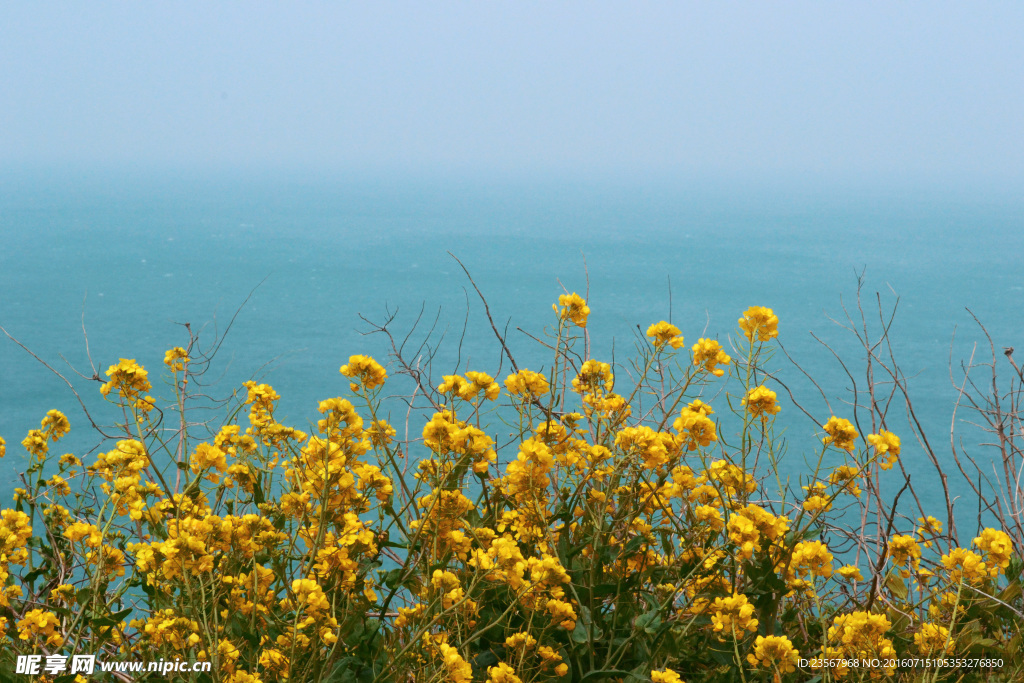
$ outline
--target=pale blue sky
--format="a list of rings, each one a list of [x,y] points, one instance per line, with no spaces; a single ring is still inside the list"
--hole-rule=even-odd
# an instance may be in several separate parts
[[[751,3],[331,2],[87,2],[3,2],[0,28],[0,166],[230,168],[399,173],[560,173],[580,175],[680,174],[716,176],[917,179],[1016,185],[1024,174],[1024,3],[793,2]]]

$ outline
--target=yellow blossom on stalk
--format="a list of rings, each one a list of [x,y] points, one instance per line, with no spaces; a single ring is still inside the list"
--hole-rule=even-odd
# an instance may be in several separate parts
[[[709,505],[700,505],[693,509],[695,519],[697,522],[706,524],[714,531],[720,531],[725,527],[721,517],[721,514],[718,509]]]
[[[256,673],[250,673],[243,669],[238,669],[228,678],[226,679],[226,683],[263,683],[263,679]]]
[[[135,402],[134,405],[136,411],[145,415],[152,411],[156,406],[156,400],[151,396],[147,395],[147,396],[138,398]]]
[[[23,447],[32,455],[41,460],[45,459],[49,448],[46,435],[40,430],[33,429],[28,432],[26,437],[22,442]]]
[[[59,458],[59,463],[63,469],[65,467],[77,466],[81,466],[82,464],[81,460],[71,453],[66,453]]]
[[[763,342],[778,336],[778,318],[769,307],[753,306],[745,311],[743,315],[737,322],[749,341],[753,342],[755,334],[759,340]]]
[[[753,618],[754,605],[750,603],[744,594],[734,594],[729,597],[717,597],[709,609],[712,614],[711,619],[714,630],[721,639],[732,636],[734,631],[737,638],[742,637],[744,629],[755,633],[757,628],[758,620]]]
[[[303,608],[310,613],[316,614],[328,609],[330,604],[320,585],[313,579],[297,579],[291,583],[292,592],[295,596],[294,602],[288,599],[284,601],[286,608]]]
[[[220,472],[224,472],[227,468],[226,457],[225,453],[220,448],[204,442],[197,445],[196,449],[193,453],[190,460],[190,468],[192,472],[197,474],[208,469],[213,468]]]
[[[729,518],[727,529],[731,542],[738,546],[737,557],[746,560],[751,558],[756,544],[759,542],[760,533],[752,520],[739,514],[734,514]]]
[[[509,375],[505,381],[505,385],[510,394],[517,396],[522,396],[528,399],[532,398],[536,399],[545,394],[549,391],[549,383],[540,373],[534,372],[524,368],[517,373]]]
[[[706,447],[713,441],[718,441],[715,422],[706,416],[711,410],[706,405],[696,401],[700,406],[697,410],[689,406],[682,409],[679,416],[673,423],[673,427],[679,434],[683,446],[689,451],[695,450],[699,447]],[[699,408],[707,408],[707,412],[705,412]]]
[[[102,534],[99,528],[92,524],[84,522],[76,522],[69,525],[64,531],[64,536],[74,543],[84,540],[86,546],[96,548],[100,546],[102,542]]]
[[[542,661],[541,667],[544,668],[554,665],[553,672],[555,676],[561,677],[565,676],[568,671],[568,665],[562,662],[562,656],[550,646],[540,646],[537,650],[537,654]]]
[[[391,443],[396,434],[396,429],[385,420],[374,420],[366,430],[366,436],[369,438],[372,445],[377,448],[382,448]]]
[[[991,528],[985,528],[980,536],[973,538],[973,544],[985,553],[987,563],[990,567],[990,574],[994,577],[1008,567],[1013,551],[1013,545],[1011,539],[1005,532]]]
[[[189,362],[190,360],[186,350],[179,346],[165,351],[164,364],[173,372],[179,372],[184,370],[184,364]]]
[[[577,393],[602,393],[606,391],[611,391],[614,385],[614,377],[612,373],[610,364],[591,359],[583,363],[578,375],[572,381],[572,389]]]
[[[50,410],[46,415],[41,422],[42,433],[51,440],[55,442],[70,431],[70,425],[66,416],[58,410]]]
[[[700,338],[696,344],[692,347],[693,361],[693,366],[703,366],[703,370],[719,377],[724,376],[724,370],[716,366],[719,365],[730,365],[731,359],[724,351],[716,340],[710,339]]]
[[[963,581],[970,584],[981,583],[989,574],[988,568],[980,556],[973,552],[962,548],[953,548],[950,553],[942,556],[941,560],[947,572],[946,576],[950,583],[955,585]]]
[[[653,324],[647,329],[646,335],[651,338],[656,349],[663,347],[666,343],[674,349],[678,349],[684,345],[684,340],[680,333],[679,328],[665,321],[661,321]]]
[[[652,683],[684,683],[677,672],[671,669],[667,668],[660,670],[652,670],[650,673]]]
[[[465,373],[468,382],[459,393],[460,397],[466,400],[474,400],[482,391],[485,399],[492,401],[496,400],[500,394],[500,388],[494,378],[484,372],[469,371]]]
[[[53,475],[47,482],[47,484],[53,491],[59,495],[63,495],[65,496],[70,494],[70,487],[65,479],[64,479],[58,475]]]
[[[788,518],[784,516],[776,516],[756,505],[752,504],[748,504],[747,506],[736,511],[735,514],[745,517],[753,522],[759,533],[763,535],[770,540],[774,541],[785,535],[789,529]]]
[[[497,666],[489,667],[487,671],[488,675],[487,683],[522,683],[521,679],[515,675],[515,670],[510,666],[502,661]]]
[[[827,422],[823,427],[827,435],[823,440],[824,445],[834,444],[838,448],[848,451],[853,451],[855,447],[855,441],[858,435],[850,420],[831,416]]]
[[[118,364],[110,366],[106,373],[110,381],[101,386],[101,392],[104,396],[108,396],[112,390],[116,390],[121,397],[127,400],[135,400],[138,396],[147,392],[152,388],[148,378],[148,372],[133,359],[120,359]]]
[[[747,655],[747,660],[751,665],[774,670],[784,674],[795,672],[799,659],[799,653],[793,646],[791,641],[785,636],[759,636],[756,639],[753,652]]]
[[[4,457],[6,453],[6,442],[1,436],[0,438],[0,458]]]
[[[33,536],[30,518],[23,512],[11,509],[0,510],[0,558],[5,556],[11,564],[24,564],[28,557],[26,547],[28,540]]]
[[[668,433],[656,431],[647,425],[643,425],[636,427],[624,427],[616,434],[615,443],[624,453],[639,456],[642,460],[643,467],[650,469],[656,469],[678,459],[678,453],[674,438]]]
[[[58,648],[63,645],[64,639],[57,630],[60,625],[59,619],[54,613],[40,609],[34,609],[26,614],[24,618],[17,622],[17,627],[19,631],[19,637],[23,640],[32,640],[44,635],[44,644],[49,647]]]
[[[811,512],[822,510],[827,511],[831,509],[832,505],[825,493],[827,487],[824,483],[819,481],[814,483],[813,487],[805,486],[801,488],[808,492],[808,497],[803,503],[804,510]]]
[[[341,442],[350,439],[357,439],[362,435],[363,419],[359,416],[351,402],[339,397],[321,401],[318,406],[318,411],[326,417],[318,421],[318,430],[324,434],[330,434],[332,441]]]
[[[910,577],[910,570],[902,568],[908,565],[910,568],[915,570],[919,568],[921,553],[920,547],[912,536],[906,535],[893,535],[889,542],[888,553],[896,566],[901,567],[899,571],[904,578]]]
[[[471,683],[472,679],[472,666],[461,656],[456,648],[449,645],[445,642],[441,642],[437,647],[447,673],[447,680],[453,683]],[[429,634],[424,634],[425,639],[429,637]]]
[[[930,548],[933,543],[932,539],[940,535],[943,530],[943,526],[942,522],[932,516],[917,518],[919,525],[916,532],[922,541],[922,545],[926,548]]]
[[[537,644],[537,640],[531,634],[524,632],[520,632],[506,638],[505,643],[505,647],[515,652],[520,653],[526,650],[531,649]]]
[[[70,604],[76,592],[74,586],[69,584],[60,584],[51,590],[50,594],[52,598],[61,603]]]
[[[804,576],[808,575],[825,578],[831,577],[833,570],[832,562],[833,558],[826,545],[820,541],[805,541],[797,543],[794,547],[790,567],[790,575],[795,576]]]
[[[443,381],[437,388],[438,393],[443,394],[453,393],[454,394],[460,394],[465,386],[468,384],[467,380],[461,376],[456,374],[454,375],[443,375]]]
[[[848,614],[841,614],[835,617],[827,635],[830,645],[822,655],[827,659],[879,658],[882,662],[883,668],[878,670],[892,676],[896,669],[886,665],[895,658],[896,652],[890,639],[883,637],[893,626],[886,615],[856,611]],[[836,671],[841,678],[845,672]]]
[[[749,391],[746,396],[742,399],[742,405],[744,405],[753,417],[761,417],[762,420],[766,420],[769,415],[777,414],[781,409],[776,400],[776,394],[765,386],[761,385]]]
[[[561,295],[557,306],[553,304],[553,308],[562,320],[569,320],[581,328],[585,328],[590,311],[585,300],[574,292],[572,294],[566,295]],[[558,306],[562,307],[560,310]]]
[[[918,632],[914,634],[914,642],[920,655],[929,655],[941,652],[948,654],[953,654],[955,647],[955,642],[949,638],[949,630],[943,626],[926,622],[922,624]]]
[[[851,565],[846,565],[835,570],[843,579],[849,581],[863,581],[864,579],[860,570],[858,567]]]
[[[829,477],[829,483],[833,485],[841,487],[841,489],[852,495],[859,497],[861,490],[857,483],[856,479],[860,471],[857,467],[843,465],[835,468]]]
[[[889,470],[894,466],[900,454],[900,441],[899,437],[892,433],[885,430],[880,430],[878,434],[868,434],[867,439],[868,443],[873,446],[879,458],[879,464],[882,470]],[[885,459],[881,460],[884,455]]]
[[[752,493],[757,489],[757,482],[754,476],[745,472],[742,468],[723,459],[712,461],[707,470],[707,480],[720,482],[725,488],[725,494],[730,497],[735,496],[741,492]]]
[[[575,627],[577,616],[572,604],[558,599],[552,599],[547,601],[546,610],[551,616],[552,621],[557,623],[562,628],[571,632]]]
[[[384,384],[387,377],[387,373],[384,367],[371,357],[363,355],[351,355],[348,364],[341,366],[340,373],[345,376],[356,380],[350,384],[351,391],[355,392],[359,391],[360,385],[369,391]]]

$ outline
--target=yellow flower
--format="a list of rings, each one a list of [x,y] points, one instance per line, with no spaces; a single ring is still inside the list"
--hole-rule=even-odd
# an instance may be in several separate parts
[[[437,646],[448,674],[448,680],[452,683],[471,683],[472,679],[472,668],[470,664],[463,659],[456,648],[451,646],[446,643],[442,643]]]
[[[848,493],[855,496],[860,496],[861,490],[856,482],[856,478],[860,471],[857,467],[843,465],[835,468],[829,477],[829,483],[840,487]]]
[[[740,327],[749,341],[753,342],[755,334],[762,343],[778,336],[778,318],[769,307],[753,306],[744,311],[743,317],[738,320]]]
[[[55,442],[70,431],[70,425],[66,416],[58,410],[50,410],[41,422],[42,431],[49,439]]]
[[[826,446],[833,444],[838,448],[848,451],[853,451],[855,447],[855,441],[858,435],[852,424],[847,419],[832,416],[823,427],[828,436],[824,437],[823,442]]]
[[[499,662],[498,666],[489,667],[487,671],[488,675],[487,683],[522,683],[521,679],[515,675],[515,670],[507,664],[503,662]]]
[[[852,565],[846,565],[837,569],[836,572],[838,574],[844,579],[848,581],[864,581],[863,577],[859,568]]]
[[[735,514],[730,517],[727,527],[730,539],[734,544],[738,546],[737,556],[741,559],[751,559],[755,545],[759,542],[760,533],[753,521],[746,517],[739,514]]]
[[[827,635],[829,642],[835,645],[827,648],[822,657],[829,659],[877,658],[883,660],[883,668],[876,671],[892,676],[894,668],[885,665],[885,661],[895,659],[896,652],[890,639],[883,637],[893,627],[886,615],[858,611],[847,614],[841,614],[835,617]],[[845,672],[835,671],[841,678]]]
[[[684,683],[677,672],[671,669],[667,668],[660,670],[652,670],[650,673],[652,683]]]
[[[553,621],[558,623],[561,627],[571,632],[575,627],[577,615],[571,603],[556,599],[552,599],[547,602],[546,609],[551,616]]]
[[[1,436],[0,438],[0,458],[4,457],[6,453],[6,442]]]
[[[387,372],[378,362],[371,357],[363,355],[354,355],[349,358],[349,363],[340,367],[340,373],[347,377],[356,379],[350,385],[351,391],[358,392],[360,384],[367,390],[371,390],[383,384],[387,377]]]
[[[64,536],[74,543],[85,539],[85,545],[95,548],[100,546],[102,542],[102,534],[99,528],[92,524],[81,522],[76,522],[69,525],[64,531]]]
[[[921,555],[921,550],[914,538],[908,535],[893,535],[889,542],[888,554],[892,559],[895,565],[901,567],[900,572],[903,577],[907,578],[910,574],[909,570],[901,568],[907,565],[916,570],[919,566]]]
[[[733,594],[732,596],[723,598],[716,598],[709,609],[712,613],[711,619],[714,630],[722,640],[735,634],[737,638],[742,637],[744,629],[755,633],[759,620],[752,618],[754,607],[743,594]]]
[[[585,300],[574,292],[571,295],[560,295],[558,305],[563,307],[559,310],[558,306],[553,305],[554,310],[559,314],[560,318],[564,320],[568,319],[579,327],[585,328],[590,311]]]
[[[66,495],[70,494],[70,487],[66,481],[58,475],[54,475],[47,481],[47,485],[57,493],[57,494],[66,496]]]
[[[496,400],[500,393],[500,387],[489,374],[481,372],[469,371],[465,373],[468,382],[460,393],[460,397],[466,400],[472,400],[482,391],[485,399],[492,401]]]
[[[918,632],[914,634],[914,642],[917,647],[919,654],[926,655],[942,652],[950,655],[954,650],[955,644],[953,640],[949,638],[949,630],[943,626],[926,622],[922,624]]]
[[[819,577],[827,578],[831,576],[833,572],[832,562],[833,558],[826,545],[819,541],[806,541],[797,543],[794,547],[790,567],[790,574],[794,576],[798,575],[803,576],[808,574]]]
[[[45,636],[45,644],[50,647],[58,648],[63,645],[64,639],[57,631],[60,625],[59,619],[54,613],[40,609],[34,609],[27,613],[24,618],[17,622],[17,627],[19,631],[19,637],[23,640],[30,640],[40,636]]]
[[[518,373],[509,375],[505,381],[505,385],[510,394],[527,398],[538,398],[549,391],[549,383],[540,373],[534,372],[527,369],[522,369]]]
[[[1007,567],[1013,552],[1013,545],[1011,539],[1005,532],[991,528],[985,528],[980,536],[973,538],[973,543],[986,554],[987,564],[991,565],[990,573],[994,576]]]
[[[191,455],[190,466],[192,472],[197,474],[212,467],[216,468],[219,472],[223,472],[227,469],[226,454],[220,448],[204,442],[197,445],[195,452]]]
[[[961,580],[972,584],[980,582],[988,576],[988,568],[980,556],[973,552],[962,548],[953,548],[950,553],[942,556],[941,560],[947,571],[947,578],[953,584],[958,584]]]
[[[577,377],[572,380],[572,389],[577,393],[599,394],[606,391],[611,391],[614,385],[614,378],[610,364],[591,359],[584,362]]]
[[[655,348],[660,348],[666,344],[670,345],[673,349],[677,349],[684,345],[684,340],[680,333],[679,328],[665,321],[661,321],[653,324],[647,330],[646,335],[652,338]]]
[[[874,447],[879,458],[886,456],[885,461],[879,460],[880,467],[884,470],[889,470],[894,466],[900,453],[900,441],[899,437],[892,433],[885,430],[880,430],[878,434],[870,434],[866,437],[869,444]]]
[[[742,403],[747,409],[753,417],[761,417],[764,421],[770,415],[777,414],[782,408],[776,403],[776,393],[761,385],[749,391],[747,395],[742,399]]]
[[[943,530],[943,526],[942,522],[932,516],[916,518],[920,525],[917,529],[916,532],[923,542],[924,547],[930,548],[934,542],[931,539],[941,534]]]
[[[22,442],[23,447],[32,455],[40,460],[44,460],[49,448],[46,435],[40,430],[33,429],[28,432],[26,437]]]
[[[175,347],[166,351],[164,361],[165,365],[173,372],[183,371],[185,362],[187,364],[190,360],[185,349],[181,347]]]
[[[682,409],[680,415],[673,423],[673,428],[678,432],[683,446],[691,452],[699,447],[706,447],[713,441],[717,441],[716,424],[706,415],[712,411],[702,403],[700,407],[707,408],[707,413],[702,410],[693,408],[689,406]]]
[[[709,505],[701,505],[694,508],[694,516],[698,523],[706,523],[713,531],[719,531],[725,527],[721,517],[721,514],[718,509]]]
[[[700,338],[692,348],[694,366],[703,366],[704,371],[708,372],[718,377],[724,376],[724,370],[716,366],[720,365],[730,365],[731,359],[724,351],[716,340],[710,339]]]
[[[786,636],[760,636],[756,637],[754,651],[746,657],[750,665],[777,670],[782,674],[795,672],[800,655]]]
[[[116,389],[120,396],[127,400],[134,400],[151,389],[147,371],[133,359],[125,359],[121,358],[118,364],[110,366],[106,372],[109,379],[101,388],[101,392],[104,396],[108,396],[112,390]]]

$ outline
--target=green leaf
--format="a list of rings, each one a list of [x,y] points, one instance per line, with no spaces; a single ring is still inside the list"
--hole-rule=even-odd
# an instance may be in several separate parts
[[[661,615],[659,610],[651,610],[639,616],[638,616],[634,624],[635,628],[641,630],[650,635],[655,634],[658,630],[662,623]]]
[[[886,579],[886,587],[898,598],[902,601],[906,600],[908,593],[908,589],[904,581],[898,574],[893,573]]]

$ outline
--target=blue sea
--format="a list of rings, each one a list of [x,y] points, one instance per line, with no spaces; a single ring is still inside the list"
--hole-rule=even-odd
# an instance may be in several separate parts
[[[775,309],[784,348],[823,387],[835,413],[848,418],[851,381],[825,342],[849,363],[859,387],[864,388],[863,352],[852,333],[836,323],[855,311],[858,276],[871,326],[878,329],[876,292],[886,310],[899,302],[890,338],[922,423],[943,464],[952,471],[949,434],[959,367],[975,347],[983,360],[989,345],[967,308],[987,326],[1002,364],[1002,347],[1024,346],[1024,201],[932,189],[771,187],[732,183],[591,181],[455,178],[433,180],[242,174],[50,174],[5,175],[0,183],[0,326],[79,387],[90,407],[111,421],[117,416],[99,398],[98,385],[74,374],[92,375],[83,334],[83,315],[91,357],[100,373],[119,358],[137,358],[158,378],[164,349],[186,343],[185,322],[209,341],[237,315],[209,376],[220,381],[211,391],[226,395],[251,376],[272,383],[282,396],[278,418],[307,430],[320,399],[345,394],[347,383],[337,370],[355,352],[386,358],[387,344],[360,316],[378,322],[395,313],[394,331],[406,332],[423,312],[417,333],[434,326],[436,376],[454,367],[497,372],[500,354],[477,295],[449,251],[467,266],[522,365],[538,369],[550,362],[549,353],[519,330],[540,336],[553,321],[551,305],[564,290],[589,293],[593,356],[623,363],[647,325],[670,317],[690,343],[709,335],[726,342],[743,310],[754,304]],[[75,398],[61,379],[7,338],[0,338],[0,430],[9,452],[0,463],[0,497],[7,501],[28,461],[19,443],[51,407],[65,411],[74,429],[61,448],[83,454],[98,445]],[[922,498],[943,512],[932,467],[906,425],[906,411],[895,407],[889,428],[903,436],[905,463]],[[780,391],[788,446],[787,469],[795,477],[815,450],[817,426]],[[830,415],[821,396],[780,350],[771,364],[820,424]],[[973,515],[976,503],[955,475],[951,479],[960,514]],[[903,482],[898,472],[890,472],[893,491]],[[986,451],[968,443],[971,452],[984,458]],[[169,393],[157,378],[153,392]]]

